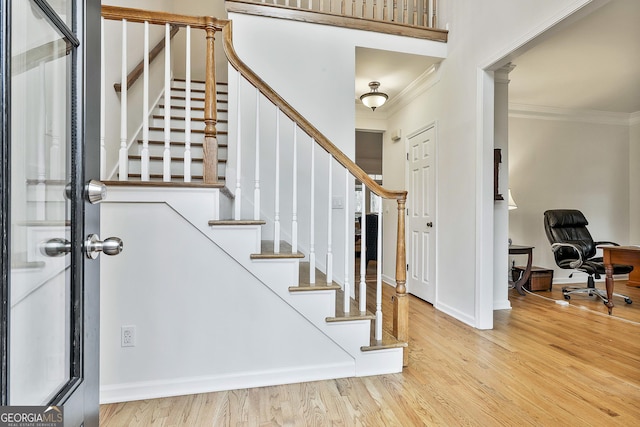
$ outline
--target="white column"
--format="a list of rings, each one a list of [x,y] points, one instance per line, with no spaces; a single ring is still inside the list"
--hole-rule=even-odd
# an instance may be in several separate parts
[[[366,225],[366,209],[365,205],[367,188],[363,182],[362,187],[362,200],[361,207],[360,228],[361,232],[360,243],[360,271],[359,306],[360,312],[366,312]]]
[[[508,298],[509,262],[508,248],[509,230],[509,216],[507,196],[509,187],[508,160],[508,88],[509,82],[508,75],[516,67],[510,63],[494,72],[494,148],[501,149],[502,159],[499,169],[499,191],[503,194],[505,201],[494,202],[494,243],[493,272],[494,284],[493,299],[494,309],[510,309],[511,305]]]

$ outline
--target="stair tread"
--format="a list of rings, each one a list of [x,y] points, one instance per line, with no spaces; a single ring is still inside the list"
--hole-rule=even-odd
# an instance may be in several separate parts
[[[184,175],[176,174],[171,174],[171,178],[179,181],[170,181],[169,183],[175,182],[176,183],[180,182],[184,182]],[[149,176],[150,180],[163,180],[163,174],[150,174]],[[141,173],[129,173],[128,176],[129,179],[133,178],[137,179],[141,179]],[[192,175],[191,178],[193,180],[200,181],[204,180],[202,175]],[[224,181],[225,176],[219,176],[218,179],[220,181]],[[147,181],[150,182],[152,181]]]
[[[235,225],[239,226],[246,225],[263,225],[267,222],[263,220],[211,220],[207,223],[211,226],[222,226]]]
[[[383,329],[382,334],[382,340],[376,342],[374,335],[374,324],[372,321],[372,331],[370,339],[370,346],[361,346],[361,351],[372,351],[386,349],[407,347],[409,343],[397,340],[392,334],[387,331]]]
[[[152,126],[148,128],[151,131],[164,131],[164,127],[154,126]],[[204,129],[200,130],[201,129],[193,129],[192,128],[191,133],[196,133],[203,134],[205,133]],[[226,131],[217,131],[218,136],[219,135],[226,135],[229,133]],[[171,131],[183,131],[184,133],[184,129],[176,128],[171,128]]]
[[[336,291],[336,311],[335,316],[325,318],[326,322],[334,322],[358,320],[375,320],[375,315],[367,310],[363,312],[359,311],[358,303],[354,299],[350,298],[350,312],[345,314],[343,305],[344,299],[344,293],[341,289]]]
[[[152,145],[164,145],[164,141],[158,140],[149,140],[148,143]],[[170,144],[174,146],[186,145],[185,144],[185,142],[181,141],[171,141]],[[204,144],[201,142],[191,142],[191,146],[194,147],[200,147]],[[227,147],[227,143],[217,143],[218,147]],[[139,144],[143,144],[143,139],[139,139],[137,140]]]
[[[292,253],[292,249],[290,244],[284,241],[280,241],[280,252],[275,254],[274,249],[274,242],[271,240],[263,240],[261,243],[261,252],[257,254],[251,254],[250,257],[252,259],[294,259],[304,258],[304,254],[300,252]]]
[[[186,96],[175,95],[171,95],[171,99],[180,100],[186,100]],[[203,101],[206,99],[203,97],[196,97],[192,96],[190,101]],[[228,100],[218,99],[217,98],[216,103],[217,104],[224,103],[228,103]]]
[[[197,80],[191,79],[192,84],[193,83],[206,84],[206,81],[201,80]],[[175,81],[186,82],[186,79],[182,78],[174,78],[173,80]],[[223,85],[228,86],[228,83],[226,82],[216,82],[217,85]]]
[[[337,290],[341,289],[341,286],[335,282],[329,283],[331,284],[326,283],[326,275],[316,268],[316,278],[315,283],[311,284],[309,274],[310,265],[309,262],[300,262],[299,267],[299,278],[298,285],[289,287],[289,291],[293,292],[302,291],[332,290]]]
[[[186,118],[182,116],[171,116],[170,119],[173,120],[183,120]],[[164,115],[156,114],[158,115],[153,115],[152,118],[157,119],[164,119]],[[194,121],[204,122],[204,118],[202,118],[192,117],[191,120]],[[228,123],[228,120],[224,119],[220,120],[217,120],[217,123]]]
[[[162,161],[164,160],[163,156],[149,156],[149,160],[154,161]],[[128,155],[129,159],[137,160],[141,160],[143,156],[139,155]],[[184,157],[171,157],[171,161],[184,161]],[[192,158],[191,161],[194,162],[203,162],[203,158]],[[223,160],[219,159],[219,162],[223,162],[226,163],[226,160]]]
[[[179,109],[186,109],[186,106],[172,105],[170,110]],[[196,107],[192,106],[191,109],[193,111],[204,111],[204,107]],[[228,113],[228,109],[224,109],[218,108],[216,111],[219,113]],[[164,109],[164,104],[159,104],[158,108]]]
[[[158,181],[140,181],[133,180],[129,181],[103,181],[104,184],[108,186],[127,186],[150,187],[179,187],[202,188],[224,188],[225,185],[224,180],[214,184],[207,184],[200,182],[186,182],[174,181],[170,182]]]

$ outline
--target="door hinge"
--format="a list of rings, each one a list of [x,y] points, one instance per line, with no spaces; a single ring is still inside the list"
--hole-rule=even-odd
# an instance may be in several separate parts
[[[406,153],[406,158],[408,162],[409,159],[409,153]]]
[[[406,264],[406,268],[408,272],[409,270],[409,264]]]

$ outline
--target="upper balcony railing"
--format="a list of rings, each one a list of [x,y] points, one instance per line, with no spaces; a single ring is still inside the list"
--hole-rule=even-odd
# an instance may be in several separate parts
[[[437,28],[437,0],[226,0],[226,7],[229,12],[242,13],[328,25],[427,39],[446,42],[448,32]]]

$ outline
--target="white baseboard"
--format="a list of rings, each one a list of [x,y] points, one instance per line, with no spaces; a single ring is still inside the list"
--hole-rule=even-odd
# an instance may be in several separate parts
[[[493,308],[495,310],[508,310],[512,309],[512,307],[509,300],[507,298],[506,300],[496,301],[494,299]]]
[[[453,317],[458,320],[466,324],[475,328],[476,327],[476,319],[446,304],[436,301],[436,305],[435,303],[434,306],[437,310],[439,310],[448,315]]]
[[[345,363],[322,366],[307,367],[296,369],[286,369],[258,372],[242,373],[196,377],[179,378],[162,380],[100,386],[100,404],[123,402],[221,391],[285,384],[351,377],[356,375],[354,362]]]

